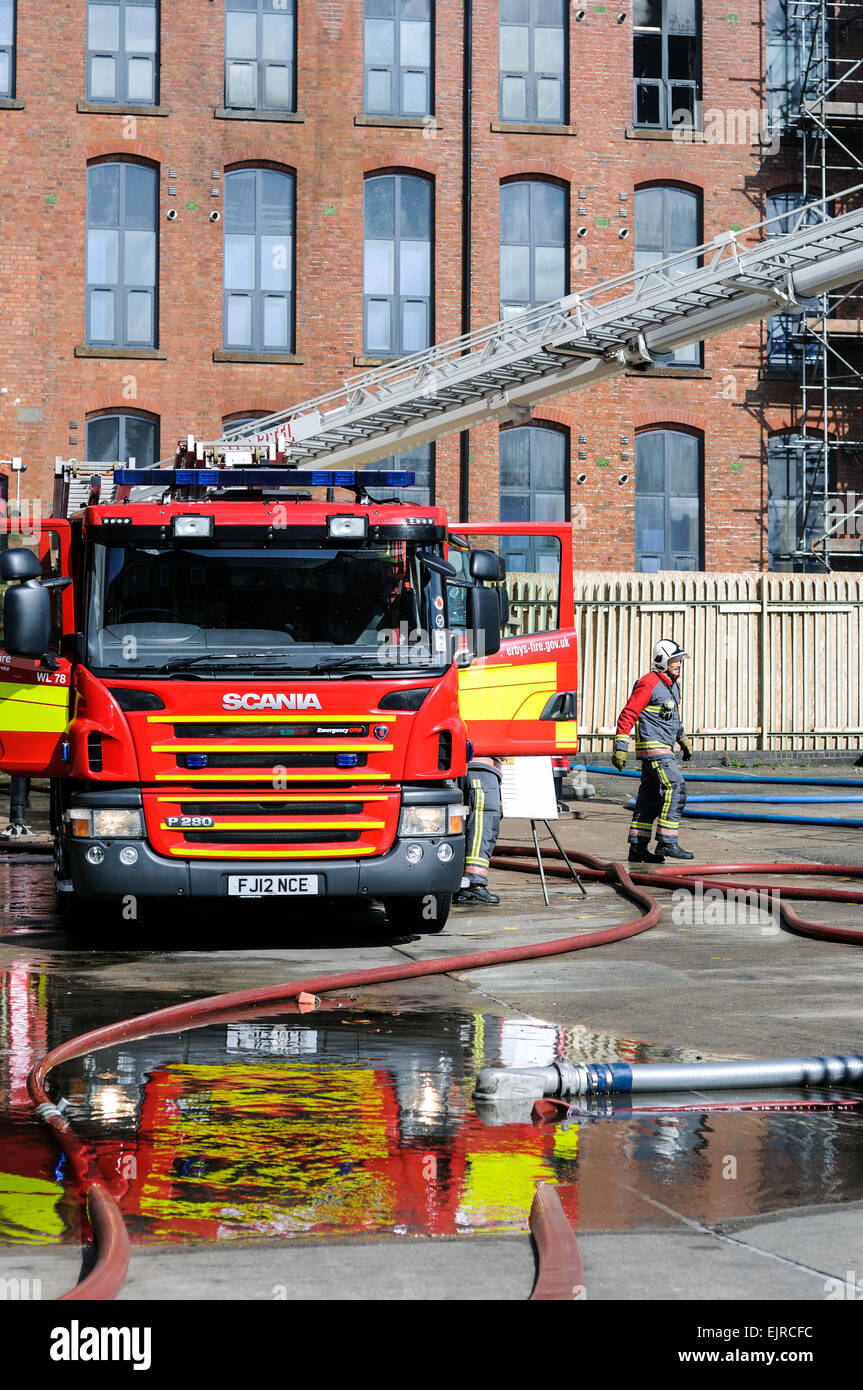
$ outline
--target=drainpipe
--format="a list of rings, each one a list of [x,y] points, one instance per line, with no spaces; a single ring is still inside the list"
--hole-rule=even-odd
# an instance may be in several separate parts
[[[471,217],[472,195],[472,0],[463,0],[464,10],[463,45],[462,190],[461,335],[471,332],[471,240],[472,232]],[[459,494],[458,515],[466,522],[469,516],[469,431],[461,431],[459,442]]]

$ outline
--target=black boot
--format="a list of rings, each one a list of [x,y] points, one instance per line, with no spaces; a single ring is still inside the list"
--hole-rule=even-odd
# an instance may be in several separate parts
[[[662,853],[654,853],[646,846],[642,847],[640,846],[630,845],[628,857],[628,862],[633,863],[662,863],[664,860]]]
[[[492,893],[483,885],[478,883],[471,883],[466,887],[461,889],[454,898],[454,902],[460,906],[467,906],[480,904],[485,905],[497,905],[500,901],[499,896]]]
[[[685,860],[692,860],[695,856],[681,847],[676,840],[670,840],[658,839],[656,846],[657,852],[665,857],[674,859]]]

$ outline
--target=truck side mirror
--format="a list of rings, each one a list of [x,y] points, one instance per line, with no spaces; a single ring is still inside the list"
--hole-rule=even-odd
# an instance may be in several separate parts
[[[473,635],[474,654],[481,657],[493,655],[499,651],[501,638],[500,627],[500,608],[497,590],[478,587],[467,590],[468,610],[468,629]],[[495,578],[497,568],[495,559]]]
[[[0,554],[0,579],[5,581],[20,580],[31,580],[40,578],[42,574],[42,566],[40,561],[33,551],[25,547],[18,547],[5,550]]]
[[[490,550],[475,550],[470,553],[469,568],[470,577],[476,581],[497,581],[499,577],[499,566],[497,554]]]
[[[30,579],[7,589],[3,599],[4,647],[10,656],[37,659],[45,653],[50,643],[52,620],[50,594],[37,579]],[[22,552],[13,551],[6,553],[12,555]]]

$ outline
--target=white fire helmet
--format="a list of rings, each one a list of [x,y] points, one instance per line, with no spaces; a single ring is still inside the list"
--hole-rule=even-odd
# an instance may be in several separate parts
[[[688,653],[675,642],[669,639],[661,639],[655,646],[653,652],[653,666],[655,670],[667,672],[669,661],[689,657]]]

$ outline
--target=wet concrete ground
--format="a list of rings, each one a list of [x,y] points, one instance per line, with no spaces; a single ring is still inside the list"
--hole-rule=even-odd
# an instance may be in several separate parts
[[[557,1125],[487,1124],[472,1104],[473,1078],[486,1063],[541,1064],[560,1056],[593,1061],[860,1052],[863,957],[856,949],[789,936],[770,920],[701,921],[663,889],[664,918],[652,932],[591,952],[326,996],[321,1011],[149,1040],[91,1056],[58,1072],[54,1096],[66,1096],[76,1128],[116,1173],[134,1247],[129,1298],[527,1297],[535,1268],[525,1220],[536,1180],[554,1182],[583,1247],[587,1298],[827,1298],[863,1264],[863,1121],[857,1113],[629,1115]],[[123,922],[116,939],[67,937],[54,913],[48,859],[25,851],[0,856],[0,1147],[0,1276],[42,1279],[45,1298],[74,1282],[80,1272],[81,1211],[52,1143],[33,1121],[23,1082],[30,1063],[65,1037],[180,999],[300,977],[544,940],[629,919],[633,912],[609,887],[587,884],[587,899],[558,879],[546,910],[536,878],[493,871],[501,908],[454,912],[441,936],[393,939],[377,909],[291,917],[187,911],[155,928]],[[680,838],[702,862],[773,861],[863,863],[860,830],[687,822]],[[557,827],[567,845],[607,858],[624,855],[632,787],[611,776],[590,778],[604,794]],[[804,903],[804,916],[863,927],[863,907]],[[527,825],[507,822],[501,839],[529,840]],[[34,797],[37,831],[45,805]],[[832,764],[825,775],[856,775]]]

